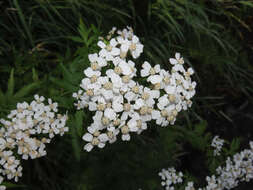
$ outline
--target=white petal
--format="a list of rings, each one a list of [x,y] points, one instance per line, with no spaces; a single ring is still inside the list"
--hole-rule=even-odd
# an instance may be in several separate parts
[[[118,113],[118,112],[122,112],[123,110],[123,105],[122,104],[117,102],[113,102],[112,105],[113,110]]]
[[[123,61],[119,63],[119,67],[121,67],[122,71],[123,74],[126,75],[130,75],[132,72],[130,66],[125,62]]]
[[[109,118],[110,120],[114,120],[116,118],[116,114],[114,110],[110,108],[106,108],[106,109],[104,113],[105,117]]]
[[[175,64],[177,65],[173,66],[173,68],[175,71],[179,71],[183,73],[185,72],[185,70],[183,66],[179,64]]]
[[[93,76],[94,72],[91,67],[88,67],[85,71],[84,69],[84,74],[88,77],[89,77]]]
[[[155,68],[156,73],[160,72],[161,68],[160,70],[160,65],[155,65],[154,70]]]
[[[96,129],[97,131],[97,126],[92,125],[92,128],[91,126],[87,128],[88,132],[91,134],[95,133]]]
[[[84,147],[84,151],[85,149],[88,153],[89,152],[93,149],[93,145],[90,143],[86,144]]]
[[[127,52],[129,48],[129,45],[125,43],[126,44],[122,44],[121,47],[121,51],[123,52]]]
[[[98,57],[97,60],[98,65],[101,67],[103,67],[107,65],[107,64],[106,60],[101,57]]]
[[[194,80],[192,83],[193,84],[191,84],[194,89],[195,89],[195,88],[197,84]]]
[[[96,62],[97,58],[98,58],[97,53],[93,53],[95,54],[89,54],[88,56],[89,60],[91,63]]]
[[[106,58],[105,57],[106,61],[112,61],[114,58],[112,54],[110,53],[112,52],[108,53],[107,51]]]
[[[169,94],[174,94],[175,92],[176,87],[174,86],[169,86],[171,85],[165,87],[165,89],[166,93]]]
[[[113,61],[112,59],[114,65],[116,66],[123,60],[119,57],[114,57]]]
[[[109,100],[113,98],[113,92],[110,90],[103,90],[102,92],[105,99],[108,100]]]
[[[135,67],[135,63],[133,61],[129,60],[128,63],[129,66],[134,67]]]
[[[106,47],[105,43],[101,41],[98,41],[97,45],[101,48],[102,48],[102,49]]]
[[[138,131],[137,124],[136,120],[132,119],[131,118],[128,122],[128,124],[130,131],[134,131],[134,132]]]
[[[176,53],[175,56],[175,57],[178,61],[180,58],[180,53]]]
[[[120,55],[120,49],[118,48],[112,48],[111,54],[114,56],[116,56]],[[112,58],[111,60],[113,60]]]
[[[106,57],[108,53],[105,49],[103,49],[99,51],[99,56],[104,57]]]
[[[117,46],[118,43],[117,42],[115,39],[116,38],[112,38],[110,41],[110,45],[113,47]]]
[[[134,105],[135,110],[136,109],[140,109],[140,107],[141,107],[144,105],[144,101],[142,99],[138,99],[138,101],[137,99]]]
[[[188,68],[188,70],[187,70],[191,75],[194,74],[194,70],[192,68]]]
[[[132,38],[132,42],[135,43],[139,42],[139,38],[138,37],[134,35]]]
[[[153,110],[151,114],[152,114],[152,119],[157,119],[161,117],[160,111],[154,110]]]
[[[169,60],[172,65],[178,64],[178,61],[176,59],[172,58],[169,59]]]
[[[161,75],[151,75],[153,76],[149,76],[147,80],[148,81],[149,81],[153,84],[160,83],[162,80],[163,79]]]
[[[144,77],[149,76],[149,70],[147,69],[142,69],[141,72],[141,77]]]
[[[129,114],[127,113],[129,112],[123,112],[121,118],[122,121],[126,121],[127,119]]]
[[[122,140],[125,141],[129,141],[130,139],[130,135],[128,134],[124,134],[126,135],[122,135]]]
[[[185,89],[189,89],[189,84],[190,86],[189,82],[184,80],[183,82],[183,86]]]
[[[98,138],[101,142],[105,142],[109,140],[108,136],[105,134],[100,134],[98,137]]]
[[[93,137],[90,133],[85,133],[87,134],[83,135],[82,139],[85,141],[90,142],[92,141]]]
[[[103,143],[99,143],[98,146],[100,148],[102,148],[106,145]]]
[[[136,96],[136,94],[131,91],[129,91],[123,96],[128,100],[126,101],[131,102],[133,99],[134,101],[134,99]]]
[[[90,111],[94,111],[97,110],[97,104],[93,102],[89,102],[89,109]]]
[[[142,66],[144,69],[150,70],[151,69],[151,65],[146,61],[145,61]]]
[[[150,94],[152,98],[156,98],[156,99],[160,97],[160,91],[158,90],[152,90],[151,89]]]

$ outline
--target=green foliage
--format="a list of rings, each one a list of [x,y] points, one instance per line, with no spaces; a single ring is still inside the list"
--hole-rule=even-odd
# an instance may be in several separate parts
[[[5,93],[0,89],[0,116],[2,117],[6,117],[6,114],[12,109],[16,107],[17,102],[23,101],[28,99],[32,96],[31,93],[38,89],[42,83],[43,82],[33,82],[29,84],[24,86],[20,89],[16,91],[15,88],[15,84],[14,69],[12,69],[9,77],[7,85],[7,89]]]
[[[0,118],[6,117],[10,110],[16,107],[16,102],[30,101],[34,94],[39,94],[57,101],[62,111],[68,111],[70,132],[65,136],[56,140],[48,149],[48,156],[38,160],[25,162],[23,177],[17,186],[8,186],[19,189],[52,189],[56,190],[75,189],[85,190],[108,189],[112,190],[120,188],[125,190],[142,188],[148,190],[161,189],[160,180],[157,175],[160,169],[172,166],[185,166],[183,158],[197,151],[207,156],[204,164],[212,172],[224,161],[224,157],[212,158],[213,151],[210,146],[211,139],[215,134],[224,135],[233,140],[230,146],[224,146],[224,156],[231,156],[238,151],[241,142],[247,141],[252,136],[247,136],[242,131],[237,139],[233,134],[242,129],[236,119],[248,114],[248,118],[252,117],[251,112],[238,106],[245,101],[252,105],[253,81],[252,52],[253,48],[252,33],[252,17],[253,3],[249,1],[215,0],[211,1],[179,0],[173,1],[163,0],[141,1],[131,0],[127,1],[115,0],[100,1],[96,0],[42,0],[28,1],[9,0],[0,2]],[[184,56],[186,64],[194,68],[198,85],[197,96],[190,111],[179,117],[176,126],[165,128],[158,128],[154,123],[150,123],[150,129],[139,136],[133,136],[133,141],[126,143],[118,142],[101,150],[96,150],[91,153],[84,153],[82,137],[91,119],[92,113],[75,110],[72,94],[78,90],[80,82],[84,76],[83,70],[89,66],[88,54],[97,52],[97,45],[98,37],[107,32],[114,26],[122,28],[128,25],[132,26],[144,45],[144,54],[140,59],[150,61],[154,64],[159,64],[167,70],[169,66],[167,59],[179,51]],[[229,111],[231,106],[235,107],[235,111]],[[206,174],[198,171],[202,177]],[[189,174],[189,178],[197,178]],[[139,62],[136,67],[141,67]],[[249,128],[248,134],[252,134]],[[137,79],[141,81],[146,79]]]

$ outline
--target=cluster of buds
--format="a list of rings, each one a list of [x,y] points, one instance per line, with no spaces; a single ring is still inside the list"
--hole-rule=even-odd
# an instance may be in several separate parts
[[[219,138],[219,136],[215,136],[212,141],[211,145],[214,149],[214,154],[213,152],[214,156],[219,156],[224,143],[224,140]]]
[[[35,99],[29,104],[26,102],[18,103],[16,109],[11,111],[6,120],[1,118],[0,123],[1,127],[0,132],[0,165],[3,167],[0,170],[0,181],[2,184],[3,178],[2,176],[7,176],[7,179],[13,179],[18,182],[18,178],[22,176],[22,167],[19,160],[14,156],[18,154],[21,158],[26,160],[29,158],[33,159],[41,157],[46,155],[45,144],[50,143],[51,139],[58,134],[62,136],[67,130],[68,132],[68,127],[66,127],[67,115],[58,114],[58,103],[53,103],[51,99],[48,99],[48,105],[44,104],[45,98],[42,96],[35,95],[34,97]]]
[[[171,72],[161,69],[159,65],[152,66],[146,60],[144,63],[140,72],[137,72],[134,61],[127,58],[137,59],[143,51],[143,46],[140,42],[138,37],[134,34],[132,28],[128,28],[121,31],[114,28],[109,33],[106,39],[102,38],[98,43],[100,49],[98,53],[91,54],[88,56],[91,66],[84,70],[85,77],[80,84],[81,89],[72,96],[77,99],[75,106],[79,109],[87,108],[89,111],[94,112],[93,123],[87,128],[88,132],[84,134],[83,139],[87,143],[84,147],[85,151],[90,151],[96,146],[103,148],[107,142],[112,143],[116,141],[118,135],[121,134],[121,139],[125,141],[130,141],[130,133],[134,132],[140,134],[143,130],[147,129],[147,121],[155,120],[158,125],[165,126],[174,124],[178,114],[181,110],[185,110],[192,105],[191,99],[195,93],[196,82],[192,82],[191,75],[194,73],[192,68],[186,69],[183,67],[184,61],[178,52],[174,58],[169,59],[169,62],[172,66]],[[146,78],[145,86],[138,82],[139,77]]]
[[[206,179],[207,184],[206,187],[200,188],[195,188],[192,181],[188,182],[184,189],[187,190],[215,190],[232,189],[238,186],[240,182],[249,182],[253,177],[253,142],[250,142],[250,149],[246,149],[234,155],[232,161],[229,156],[226,161],[226,165],[223,167],[219,166],[216,170],[217,175],[207,176]],[[164,185],[166,190],[175,190],[175,185],[183,182],[182,177],[183,179],[183,175],[180,171],[177,175],[175,168],[169,168],[168,170],[164,169],[158,174],[161,176],[162,181],[161,183],[163,187]]]

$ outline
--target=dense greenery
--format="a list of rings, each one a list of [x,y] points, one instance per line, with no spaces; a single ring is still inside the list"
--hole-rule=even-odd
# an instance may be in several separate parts
[[[45,96],[59,102],[62,111],[68,111],[70,132],[63,137],[56,138],[48,148],[48,156],[35,160],[23,161],[24,167],[23,176],[17,184],[7,184],[11,187],[22,189],[40,190],[44,189],[59,190],[71,189],[88,190],[116,189],[129,190],[141,188],[147,190],[162,189],[158,173],[162,168],[174,166],[188,173],[190,178],[203,185],[204,177],[214,170],[218,165],[222,164],[225,159],[216,160],[210,156],[210,143],[213,136],[217,135],[233,143],[227,150],[226,155],[232,155],[247,144],[249,140],[253,140],[253,131],[251,125],[253,121],[253,37],[253,5],[252,1],[214,0],[210,1],[190,0],[147,0],[143,1],[133,0],[28,0],[24,1],[12,0],[0,1],[0,117],[3,118],[15,107],[17,102],[30,101],[35,93]],[[181,114],[175,126],[164,128],[158,128],[152,123],[150,128],[141,135],[135,136],[131,142],[118,142],[101,150],[97,150],[87,153],[83,150],[84,143],[81,138],[90,121],[91,113],[75,110],[72,94],[79,88],[80,81],[83,77],[83,71],[89,64],[87,55],[97,50],[96,44],[99,36],[106,34],[113,27],[122,28],[128,25],[132,26],[144,45],[144,54],[141,58],[168,68],[168,58],[174,56],[174,52],[181,52],[187,63],[196,70],[195,79],[198,83],[197,92],[192,109]],[[238,189],[247,189],[242,184]]]

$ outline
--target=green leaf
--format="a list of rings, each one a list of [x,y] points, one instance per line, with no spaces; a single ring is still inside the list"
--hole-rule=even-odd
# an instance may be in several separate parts
[[[12,96],[14,92],[14,69],[12,69],[9,77],[8,84],[8,88],[6,94],[6,95],[8,98]]]
[[[31,91],[35,90],[35,89],[40,87],[40,82],[35,82],[33,83],[32,83],[24,87],[17,92],[14,96],[15,99],[17,99],[27,96]]]
[[[67,38],[75,42],[82,43],[84,43],[83,39],[79,37],[75,36],[68,36]]]
[[[1,89],[0,90],[0,104],[4,103],[5,101],[5,97]]]
[[[74,92],[78,90],[78,87],[75,86],[69,83],[70,82],[63,81],[59,79],[52,77],[50,77],[50,79],[53,83],[66,90],[72,92]]]
[[[240,146],[240,142],[239,138],[234,138],[231,143],[230,145],[229,154],[232,155],[233,155],[239,150]]]
[[[75,116],[75,120],[77,132],[77,133],[80,138],[83,134],[83,115],[84,117],[83,111],[79,111],[77,112],[76,112]]]
[[[34,82],[38,81],[39,80],[38,75],[36,72],[35,68],[32,68],[32,77]]]
[[[18,185],[13,183],[7,182],[3,182],[2,185],[6,186],[8,188],[16,188],[27,187],[24,185]]]
[[[75,157],[78,161],[80,161],[81,153],[80,138],[77,133],[76,122],[77,124],[76,118],[75,119],[75,123],[72,119],[72,121],[70,125],[70,132],[72,139],[71,137],[72,141],[72,144],[73,150]],[[77,113],[75,116],[76,117]]]
[[[207,126],[207,122],[205,121],[201,121],[200,123],[195,125],[194,127],[194,131],[197,135],[201,136],[205,131]]]
[[[73,75],[72,77],[72,75],[66,68],[62,63],[60,63],[60,67],[62,71],[63,75],[63,76],[67,81],[71,82],[72,80]]]
[[[14,4],[16,8],[20,19],[23,26],[25,30],[25,32],[26,32],[31,44],[33,47],[35,46],[33,40],[31,32],[29,29],[27,24],[25,20],[25,17],[19,5],[17,0],[14,0]]]
[[[242,4],[250,7],[253,8],[253,2],[251,1],[240,1],[238,2]]]

